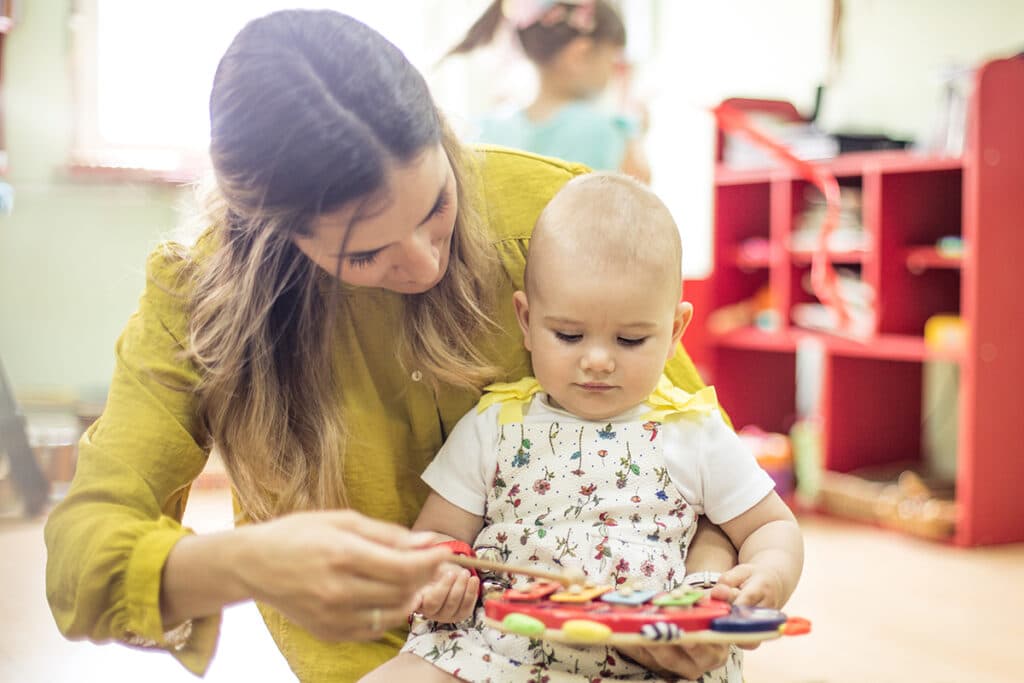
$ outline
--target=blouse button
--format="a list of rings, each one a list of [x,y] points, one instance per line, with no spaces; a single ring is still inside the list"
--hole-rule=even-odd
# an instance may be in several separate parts
[[[414,370],[411,374],[411,379],[416,382],[418,382],[422,380],[422,372],[418,370]]]

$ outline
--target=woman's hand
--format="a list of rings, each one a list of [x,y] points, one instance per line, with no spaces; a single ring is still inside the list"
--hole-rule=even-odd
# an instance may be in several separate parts
[[[291,514],[271,521],[240,528],[248,536],[249,544],[239,571],[252,596],[274,608],[321,639],[332,641],[375,639],[386,629],[407,623],[408,615],[417,607],[421,589],[434,579],[440,566],[451,555],[446,548],[422,547],[432,543],[430,535],[412,532],[400,526],[371,519],[353,511],[329,511]]]
[[[428,619],[444,623],[458,623],[472,616],[477,603],[480,587],[480,579],[471,575],[471,571],[452,565],[443,568],[441,577],[421,591],[419,607],[415,610]]]
[[[625,655],[664,678],[671,680],[681,677],[687,679],[697,679],[705,673],[725,665],[729,655],[729,646],[725,644],[696,643],[676,646],[662,645],[650,647],[638,646],[617,648]]]

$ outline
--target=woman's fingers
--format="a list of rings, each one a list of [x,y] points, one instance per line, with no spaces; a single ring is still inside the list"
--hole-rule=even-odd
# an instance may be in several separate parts
[[[713,644],[692,644],[676,646],[640,647],[620,648],[625,654],[647,668],[665,677],[681,677],[695,680],[708,671],[718,668],[726,663],[728,656],[728,646]]]
[[[351,626],[341,639],[350,640],[371,640],[379,638],[386,631],[407,624],[409,611],[405,608],[389,609],[371,607],[352,614]]]
[[[360,576],[350,576],[336,584],[336,593],[327,599],[335,609],[350,609],[355,611],[377,607],[393,609],[401,609],[410,604],[420,592],[414,592],[407,595],[399,594],[394,585],[387,582],[383,582]]]
[[[393,584],[410,586],[416,589],[432,580],[441,564],[450,556],[450,550],[442,547],[432,547],[420,549],[395,548],[396,537],[394,533],[385,542],[381,542],[377,535],[381,530],[377,520],[366,520],[371,524],[361,524],[341,529],[333,561],[339,570]],[[388,528],[394,525],[383,525]]]
[[[664,647],[652,648],[652,655],[660,668],[688,678],[698,678],[706,672],[717,668],[725,664],[728,656],[728,646],[709,644],[694,644],[688,646]]]
[[[419,592],[434,579],[438,569],[450,555],[446,548],[411,549],[417,544],[415,535],[399,526],[370,519],[353,512],[297,513],[248,528],[255,536],[251,547],[256,550],[247,558],[242,578],[254,597],[274,607],[321,638],[332,641],[379,637],[381,630],[405,623],[409,613],[415,608]]]
[[[417,549],[432,545],[434,540],[434,534],[427,532],[415,532],[397,524],[371,518],[351,510],[335,510],[315,514],[323,515],[324,519],[340,529],[351,531],[367,539],[383,545],[400,549]]]

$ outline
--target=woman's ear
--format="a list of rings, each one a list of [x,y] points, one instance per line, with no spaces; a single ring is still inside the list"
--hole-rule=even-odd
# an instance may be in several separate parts
[[[529,331],[529,305],[527,296],[525,292],[520,290],[513,293],[513,303],[517,321],[522,331],[526,350],[532,352]]]
[[[669,349],[668,356],[670,358],[675,354],[675,348],[692,319],[693,313],[693,305],[689,302],[681,301],[676,305],[674,316],[672,331],[672,342]]]

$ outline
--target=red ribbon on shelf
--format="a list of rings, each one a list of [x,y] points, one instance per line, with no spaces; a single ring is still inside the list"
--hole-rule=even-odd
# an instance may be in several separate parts
[[[826,168],[798,158],[783,144],[756,128],[743,111],[724,102],[712,109],[719,128],[724,132],[742,135],[755,144],[768,150],[783,163],[822,192],[826,202],[826,213],[811,262],[811,285],[814,293],[824,306],[834,311],[838,315],[840,329],[845,331],[851,320],[849,311],[839,292],[838,277],[829,257],[828,239],[839,223],[841,206],[839,185],[834,175]]]

